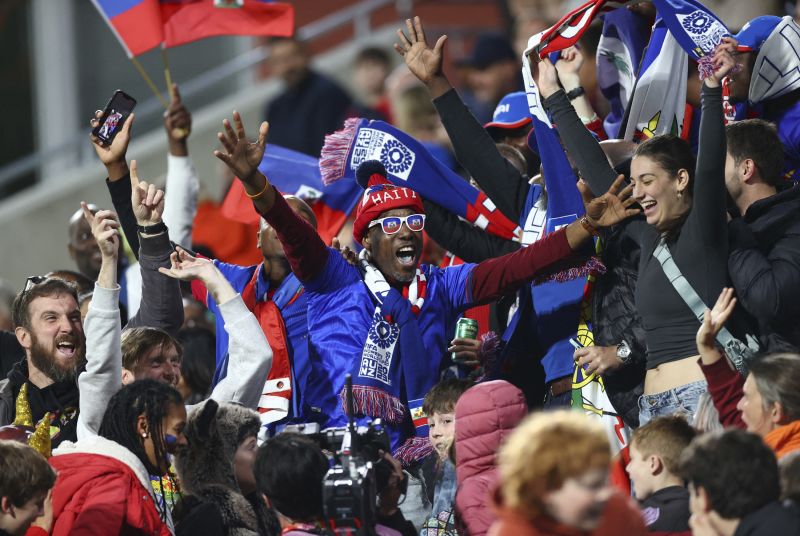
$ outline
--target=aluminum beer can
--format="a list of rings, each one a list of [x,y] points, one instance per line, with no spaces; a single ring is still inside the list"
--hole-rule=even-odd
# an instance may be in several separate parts
[[[478,323],[476,320],[463,317],[457,321],[455,333],[455,338],[473,339],[477,339],[478,331]],[[456,353],[452,353],[451,358],[454,363],[463,363],[465,360],[456,357]]]

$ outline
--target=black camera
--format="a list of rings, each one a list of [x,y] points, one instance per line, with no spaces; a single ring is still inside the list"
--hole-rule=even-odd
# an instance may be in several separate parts
[[[375,535],[377,496],[388,484],[392,471],[392,466],[379,452],[390,452],[390,443],[380,419],[375,419],[364,426],[356,427],[353,418],[352,389],[352,380],[349,374],[346,378],[346,397],[349,423],[347,427],[327,430],[320,434],[324,449],[334,454],[334,463],[327,473],[323,481],[323,509],[328,528],[335,534]]]

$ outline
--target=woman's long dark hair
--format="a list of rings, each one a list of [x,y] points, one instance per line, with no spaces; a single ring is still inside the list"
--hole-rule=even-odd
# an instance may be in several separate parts
[[[99,429],[98,435],[115,442],[130,450],[145,466],[151,476],[162,477],[161,470],[148,459],[142,439],[137,432],[137,422],[140,415],[145,415],[153,442],[156,459],[165,461],[168,467],[170,465],[164,438],[162,424],[169,410],[170,405],[183,406],[181,394],[172,387],[164,383],[148,379],[136,381],[125,386],[111,398]],[[162,494],[165,488],[161,482]],[[166,497],[163,502],[166,509]],[[163,511],[162,518],[167,513]]]
[[[653,160],[673,177],[677,175],[680,169],[685,169],[689,176],[688,193],[691,194],[694,185],[696,160],[689,144],[681,138],[671,133],[650,138],[637,146],[634,157],[644,156]]]

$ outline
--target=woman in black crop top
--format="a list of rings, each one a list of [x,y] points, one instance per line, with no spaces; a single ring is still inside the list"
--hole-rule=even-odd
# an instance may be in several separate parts
[[[652,252],[663,239],[681,272],[705,302],[713,304],[726,283],[728,249],[726,203],[724,176],[726,149],[720,81],[735,64],[728,51],[719,50],[714,57],[716,71],[705,81],[702,91],[702,114],[697,164],[687,143],[674,136],[656,136],[639,145],[631,164],[631,177],[634,187],[634,197],[643,208],[646,221],[628,223],[626,231],[635,237],[641,248],[636,297],[636,306],[643,320],[648,350],[644,395],[639,399],[640,425],[659,415],[682,413],[693,416],[700,395],[707,390],[704,377],[698,364],[695,336],[699,326],[697,319],[667,278]],[[562,141],[593,192],[604,192],[616,177],[597,142],[583,125],[562,90],[558,88],[555,70],[548,59],[539,65],[537,79],[544,106],[551,114]]]

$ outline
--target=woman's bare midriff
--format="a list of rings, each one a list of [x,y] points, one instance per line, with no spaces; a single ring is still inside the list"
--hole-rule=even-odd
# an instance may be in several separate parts
[[[660,393],[697,381],[704,381],[705,377],[698,363],[699,355],[661,364],[654,368],[647,370],[645,378],[644,391],[645,395]]]

